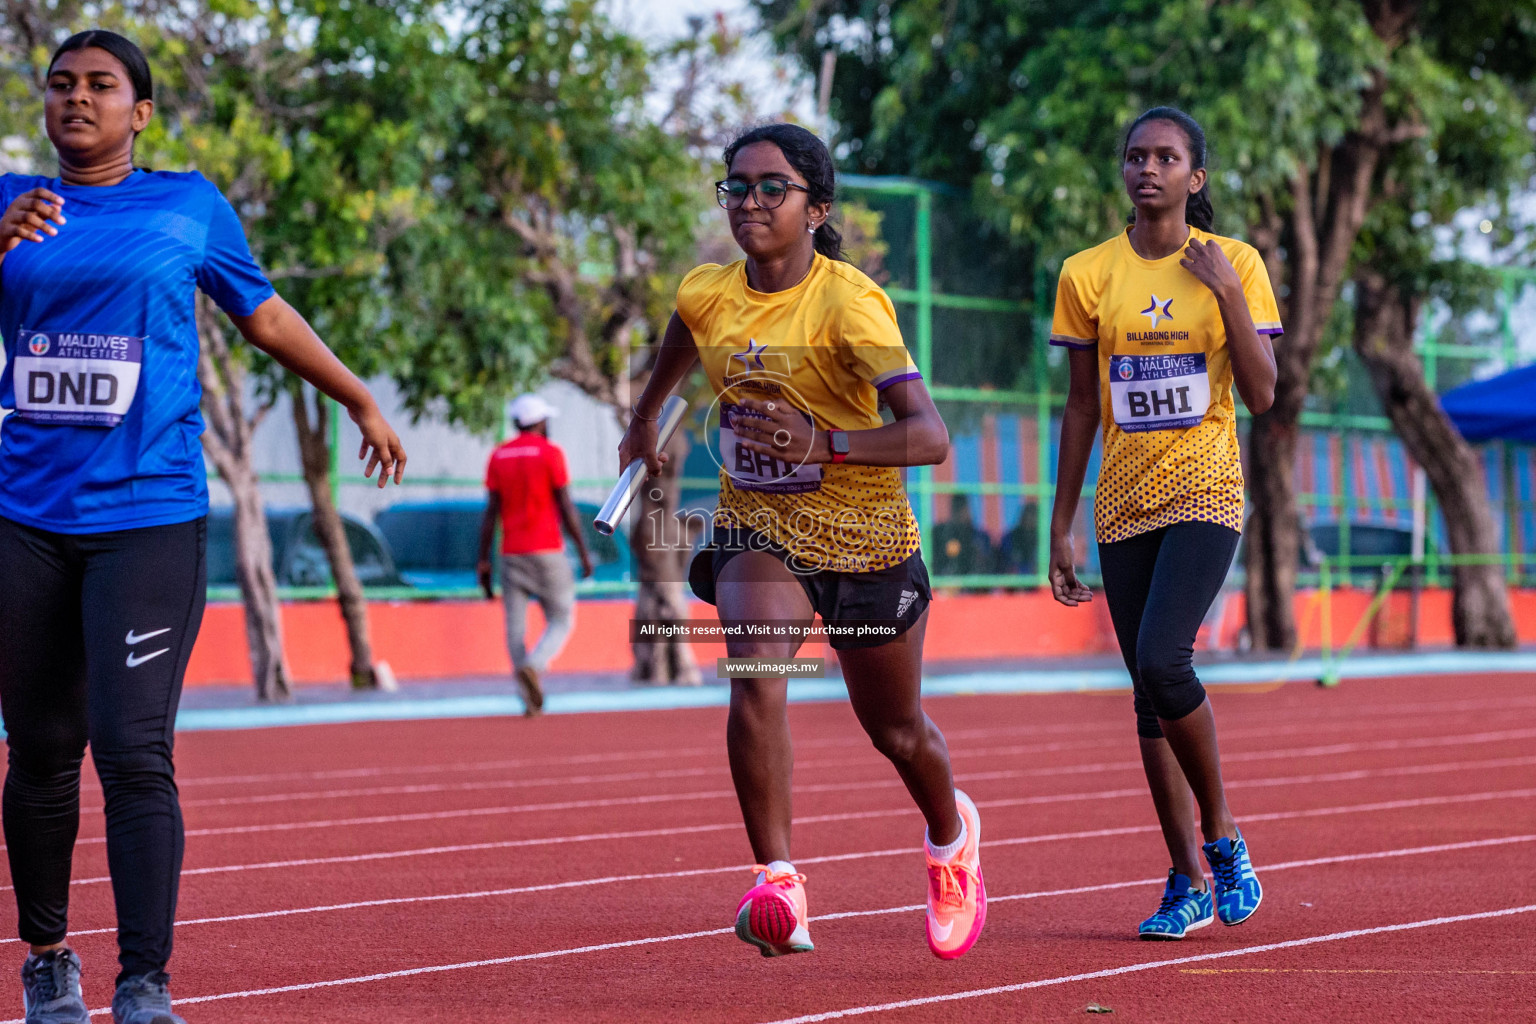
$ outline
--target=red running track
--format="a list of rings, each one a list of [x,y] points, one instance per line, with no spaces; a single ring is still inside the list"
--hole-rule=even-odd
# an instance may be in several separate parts
[[[1128,695],[1076,694],[937,698],[927,705],[949,739],[958,778],[983,811],[983,861],[992,902],[983,939],[962,961],[938,962],[923,942],[922,824],[888,765],[869,748],[845,704],[795,705],[797,865],[808,874],[815,953],[767,961],[729,934],[735,903],[752,879],[723,751],[724,709],[326,726],[181,735],[177,754],[189,837],[172,971],[178,1009],[193,1024],[248,1022],[680,1021],[763,1022],[834,1019],[1001,1022],[1082,1019],[1089,1003],[1111,1008],[1117,1021],[1467,1021],[1536,1019],[1536,677],[1351,681],[1331,692],[1304,685],[1214,692],[1230,795],[1266,887],[1263,909],[1240,928],[1209,927],[1181,943],[1138,943],[1134,926],[1156,906],[1167,864],[1139,768]],[[105,1007],[116,965],[98,790],[90,783],[75,866],[72,924],[90,1006]]]

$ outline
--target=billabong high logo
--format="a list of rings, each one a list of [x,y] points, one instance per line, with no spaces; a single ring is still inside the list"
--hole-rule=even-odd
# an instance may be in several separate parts
[[[28,347],[31,355],[40,357],[46,355],[50,347],[50,343],[48,337],[42,333],[35,333],[30,339]]]
[[[1173,319],[1171,312],[1172,298],[1165,301],[1161,300],[1153,293],[1147,309],[1142,310],[1140,314],[1149,317],[1151,329],[1156,329],[1162,319]]]
[[[765,369],[762,359],[762,354],[767,348],[766,342],[758,346],[753,339],[749,338],[748,347],[742,352],[730,355],[730,360],[741,360],[744,373],[754,366],[758,369]]]

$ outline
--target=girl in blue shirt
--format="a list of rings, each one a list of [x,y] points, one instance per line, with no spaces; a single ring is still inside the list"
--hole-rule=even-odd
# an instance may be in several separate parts
[[[78,957],[66,944],[71,856],[78,826],[80,769],[87,741],[104,791],[108,857],[118,916],[121,969],[111,1010],[116,1024],[185,1024],[171,1010],[167,974],[184,834],[172,763],[173,726],[184,674],[205,605],[207,489],[202,454],[195,292],[201,290],[226,312],[248,341],[343,405],[362,431],[367,475],[400,482],[406,454],[367,390],[274,290],[252,257],[237,216],[219,190],[198,173],[149,172],[132,166],[133,139],[150,122],[154,107],[148,63],[136,45],[112,32],[94,31],[73,35],[54,54],[46,83],[45,122],[60,165],[57,177],[0,175],[0,328],[6,360],[0,383],[0,554],[0,701],[10,749],[2,818],[23,940],[32,946],[22,973],[28,1024],[87,1024]]]

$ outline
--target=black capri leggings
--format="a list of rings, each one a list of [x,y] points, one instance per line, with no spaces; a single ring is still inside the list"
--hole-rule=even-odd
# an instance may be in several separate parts
[[[0,517],[0,708],[7,732],[8,768],[3,791],[3,825],[18,911],[20,939],[36,946],[57,943],[66,936],[72,853],[78,831],[80,773],[87,740],[103,788],[108,861],[116,907],[122,978],[164,970],[169,958],[183,847],[183,827],[172,763],[173,730],[184,673],[206,604],[205,520],[82,536],[40,531]]]
[[[1206,697],[1192,665],[1193,648],[1199,629],[1227,575],[1241,535],[1228,527],[1207,522],[1181,522],[1123,540],[1099,545],[1103,589],[1123,657],[1132,679],[1138,736],[1161,739],[1163,733],[1158,719],[1176,721],[1197,709]]]

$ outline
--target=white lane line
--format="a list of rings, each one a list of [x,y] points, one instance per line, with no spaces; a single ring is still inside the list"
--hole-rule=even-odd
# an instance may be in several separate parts
[[[1224,763],[1334,756],[1351,753],[1438,748],[1536,738],[1536,728],[1405,739],[1336,744],[1223,754]],[[182,808],[292,803],[306,800],[434,794],[514,789],[543,784],[540,780],[490,780],[486,781],[253,795],[185,801]],[[1011,769],[955,773],[956,781],[993,781],[1141,769],[1140,761],[1116,761],[1072,766]],[[677,794],[648,794],[594,801],[573,801],[524,805],[528,812],[585,809],[640,803],[710,799],[735,795],[733,789]],[[620,781],[647,781],[688,778],[724,773],[710,767],[575,778],[554,781],[589,784]],[[794,787],[798,794],[901,787],[900,779],[880,779]],[[884,763],[876,761],[837,762],[840,767],[866,766],[883,770]],[[100,807],[85,807],[81,814],[99,812]],[[1314,775],[1306,781],[1321,781]]]
[[[176,922],[176,927],[269,919],[390,906],[411,905],[490,898],[626,882],[693,877],[750,870],[750,865],[734,865],[726,867],[626,875],[453,893],[379,899],[190,919]],[[1500,846],[1536,840],[1532,834],[1357,854],[1338,855],[1262,865],[1266,872],[1313,866]],[[988,903],[996,903],[1154,885],[1166,879],[1150,878],[992,897]],[[1154,827],[1130,827],[988,841],[988,848],[1156,831]],[[797,866],[915,854],[911,846],[895,849],[809,858],[797,861]],[[813,922],[923,910],[925,905],[916,904],[871,910],[851,911],[812,916]],[[1353,807],[1316,809],[1306,812],[1281,812],[1267,817],[1272,819],[1305,817],[1316,814],[1365,813],[1370,805]],[[72,931],[74,936],[114,933],[115,927]],[[20,939],[0,939],[0,945],[18,943]]]
[[[1151,963],[1067,977],[837,1011],[785,1020],[774,1024],[794,1024],[994,994],[1132,972],[1159,967],[1286,948],[1318,942],[1534,911],[1536,905],[1352,931]],[[729,934],[733,928],[719,928],[486,959],[379,973],[361,976],[176,999],[178,1005],[271,995],[575,955]],[[1536,834],[1303,860],[1266,865],[1266,871],[1444,852],[1534,841]],[[258,919],[300,913],[379,906],[426,900],[372,901],[285,912],[272,912],[177,922],[177,926]],[[994,903],[1157,884],[1165,879],[1153,878],[1058,890],[1014,894],[988,899]],[[925,905],[914,905],[812,916],[811,922],[922,911]],[[100,929],[72,933],[76,935],[105,934],[116,929]],[[103,1009],[91,1011],[92,1017],[110,1011]],[[464,896],[441,896],[434,899],[456,899]],[[23,1019],[0,1024],[26,1024]]]
[[[444,845],[421,848],[183,869],[183,877],[315,866],[353,864],[396,859],[523,848],[581,842],[664,837],[740,829],[739,821],[714,824]],[[1242,815],[1243,823],[1411,808],[1494,799],[1536,796],[1536,788],[1461,795],[1436,796],[1341,806]],[[1044,835],[1015,840],[988,840],[988,846],[1114,836],[1157,831],[1157,826],[1143,825]],[[793,818],[794,825],[830,823],[918,813],[909,806],[895,809]],[[1500,766],[1511,761],[1521,764],[1536,763],[1536,757],[1446,764],[1389,770],[1394,774],[1461,771]],[[645,878],[683,877],[696,874],[747,869],[750,864],[725,868],[615,877],[617,881]],[[912,851],[911,846],[897,850],[797,859],[800,864],[819,863]],[[110,883],[110,875],[72,880],[76,886]],[[1012,801],[981,801],[979,807],[992,807]],[[597,883],[577,882],[554,886],[565,887]]]
[[[1297,868],[1447,852],[1532,842],[1536,840],[1534,835],[1512,836],[1367,853],[1305,859],[1261,865],[1265,873]],[[1014,894],[988,898],[988,904],[1108,891],[1165,884],[1166,876]],[[925,911],[925,904],[914,904],[906,906],[873,910],[840,912],[810,917],[811,921],[834,920],[881,915],[906,911]]]
[[[673,759],[690,756],[719,756],[723,751],[723,744],[707,746],[618,751],[544,758],[526,758],[470,762],[456,762],[407,766],[396,765],[347,769],[333,769],[304,772],[257,773],[235,775],[178,777],[178,786],[266,784],[293,781],[318,781],[385,777],[393,775],[484,771],[619,762],[634,759]],[[1117,723],[1095,721],[1087,722],[956,730],[945,731],[950,739],[978,739],[1009,736],[1046,735],[1101,730],[1118,735],[1124,732]],[[864,748],[868,742],[860,735],[796,739],[797,748]]]
[[[674,760],[685,757],[720,755],[721,745],[695,747],[652,749],[544,757],[337,769],[210,776],[182,775],[177,780],[180,787],[269,784],[284,782],[321,781],[376,778],[402,775],[489,771],[608,763],[654,759]],[[1367,715],[1374,722],[1392,719],[1413,719],[1426,712],[1447,714],[1492,710],[1505,711],[1518,707],[1536,707],[1536,697],[1512,697],[1508,699],[1480,699],[1350,707],[1349,713],[1355,720]],[[944,730],[949,740],[989,738],[1002,736],[1071,733],[1105,730],[1118,737],[1125,731],[1118,721],[1095,721],[1052,725]],[[1358,721],[1341,721],[1329,719],[1276,727],[1267,725],[1244,729],[1223,728],[1221,737],[1268,736],[1358,727]],[[797,740],[797,748],[864,747],[863,737],[851,736]],[[1225,711],[1220,719],[1223,725],[1241,724],[1252,715]],[[1318,712],[1333,716],[1337,710],[1331,706]],[[1302,709],[1292,709],[1286,713],[1294,719]],[[1023,752],[1032,748],[1021,746],[1007,749]]]
[[[630,797],[517,805],[251,825],[186,829],[186,837],[203,837],[447,820],[629,805],[734,798],[734,789],[671,794],[647,794]],[[1531,763],[1531,758],[1494,759],[1492,763],[1461,762],[1443,766],[1409,766],[1245,780],[1229,780],[1225,784],[1228,789],[1280,787],[1459,770],[1469,767],[1515,767]],[[1035,806],[1087,800],[1129,799],[1146,795],[1144,786],[1089,792],[1080,792],[978,801],[978,807]],[[694,831],[713,831],[733,826],[724,825],[595,834],[538,841],[534,843],[612,838],[631,838]],[[822,793],[900,787],[900,780],[885,780],[794,787],[795,793]],[[863,817],[883,817],[917,813],[911,806],[891,810],[795,819],[806,822],[854,820]],[[956,782],[994,781],[1025,777],[1018,772],[956,773]],[[80,837],[76,845],[104,844],[106,837]]]
[[[1142,963],[1078,974],[850,1008],[777,1020],[770,1024],[806,1024],[842,1018],[1057,986],[1076,982],[1114,977],[1166,967],[1238,957],[1351,939],[1475,921],[1493,919],[1536,912],[1536,903],[1521,906],[1343,931],[1278,942]]]
[[[466,969],[468,968],[542,959],[549,957],[649,945],[657,943],[732,933],[733,928],[721,928],[692,933],[598,944],[571,950],[561,950],[480,961],[411,969],[356,977],[269,988],[191,997],[176,997],[174,1007],[239,998],[247,998],[310,990]],[[88,1011],[92,1017],[110,1014],[110,1006]],[[0,1024],[27,1024],[24,1018],[5,1021]]]
[[[177,776],[178,786],[247,785],[305,781],[333,781],[415,774],[437,774],[612,763],[633,760],[667,759],[672,760],[694,756],[720,755],[721,747],[715,745],[704,747],[607,752],[547,758],[523,758],[413,765],[394,765],[360,768],[299,771],[212,776]]]
[[[521,778],[483,780],[457,783],[428,783],[409,785],[251,794],[234,797],[192,799],[180,801],[183,808],[288,803],[305,800],[350,799],[360,797],[429,794],[570,785],[587,786],[606,783],[643,782],[711,776],[728,777],[728,765],[595,775],[527,779]],[[1123,746],[1119,736],[1107,739],[1005,747],[969,752],[969,757],[1056,753],[1071,750],[1100,748],[1109,745]],[[863,767],[887,771],[887,762],[877,756],[864,758],[796,762],[795,769],[844,768]],[[1051,774],[1054,769],[1036,769],[1032,774]],[[1140,767],[1140,761],[1123,763]],[[81,808],[83,813],[101,808]]]
[[[185,830],[185,836],[215,836],[377,824],[390,824],[509,814],[525,810],[520,807],[493,807],[457,811],[285,823],[267,825]],[[740,821],[693,826],[679,826],[536,838],[489,844],[471,844],[465,848],[508,848],[633,838],[649,838],[712,832],[742,828]],[[912,806],[893,809],[808,816],[793,819],[793,824],[810,824],[859,820],[918,813]],[[76,845],[105,843],[104,837],[77,839]]]

